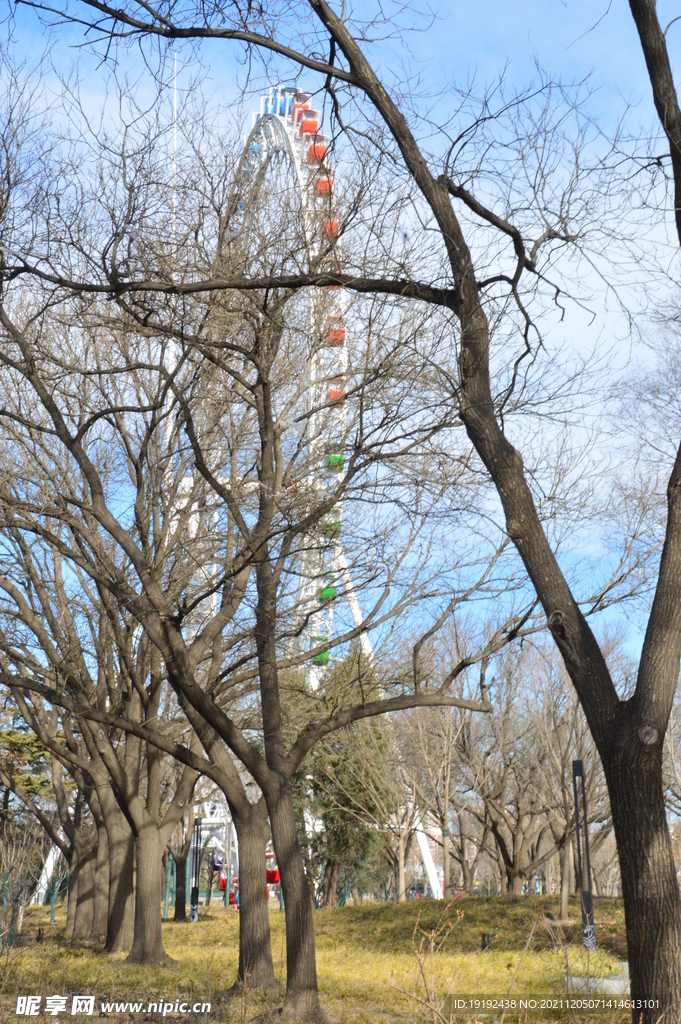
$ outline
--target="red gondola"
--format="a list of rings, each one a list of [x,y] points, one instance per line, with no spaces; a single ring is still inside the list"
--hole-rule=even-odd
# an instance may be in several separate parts
[[[299,130],[299,134],[301,137],[306,136],[316,136],[319,125],[317,112],[313,111],[304,111],[301,115]]]
[[[329,388],[328,395],[328,401],[332,403],[339,402],[344,402],[346,397],[346,390],[343,377],[339,376],[333,379],[333,381]]]
[[[316,183],[316,193],[317,197],[326,197],[332,194],[333,188],[333,178],[328,175],[327,176],[319,178]]]
[[[299,112],[310,110],[310,97],[303,94],[298,94],[295,98],[292,106],[292,110],[291,114],[294,125],[296,122],[297,116]]]
[[[340,317],[330,320],[326,330],[325,343],[327,347],[343,347],[346,339],[346,329]]]
[[[331,220],[324,219],[320,227],[320,234],[323,240],[332,241],[338,237],[339,229],[339,223],[337,219]]]
[[[325,139],[318,137],[312,139],[306,153],[306,162],[312,164],[321,164],[325,158],[327,151],[327,143]]]

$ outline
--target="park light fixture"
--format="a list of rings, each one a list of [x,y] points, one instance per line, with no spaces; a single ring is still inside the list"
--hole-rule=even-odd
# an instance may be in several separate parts
[[[197,817],[194,822],[191,856],[191,878],[190,901],[190,923],[198,923],[199,889],[201,862],[202,824],[202,817]]]

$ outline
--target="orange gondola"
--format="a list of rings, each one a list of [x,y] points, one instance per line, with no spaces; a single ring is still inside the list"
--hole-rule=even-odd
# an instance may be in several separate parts
[[[325,338],[325,343],[327,347],[343,347],[346,339],[346,329],[345,325],[340,317],[336,317],[329,320],[327,327]]]
[[[344,402],[346,397],[346,391],[344,379],[342,376],[338,376],[333,379],[328,391],[328,401],[331,403]]]
[[[327,241],[333,241],[338,237],[339,231],[339,222],[337,219],[331,220],[324,219],[320,227],[320,234],[322,238]]]
[[[306,153],[306,162],[312,164],[321,164],[326,157],[327,149],[327,143],[325,139],[318,137],[312,139]]]
[[[326,197],[331,195],[333,191],[333,178],[327,175],[327,176],[319,178],[316,183],[316,193],[317,197]]]
[[[310,97],[303,94],[298,94],[294,100],[291,113],[292,119],[295,124],[299,112],[310,110]]]
[[[299,129],[299,134],[301,137],[306,136],[316,136],[319,125],[317,112],[313,111],[304,111],[301,115]]]

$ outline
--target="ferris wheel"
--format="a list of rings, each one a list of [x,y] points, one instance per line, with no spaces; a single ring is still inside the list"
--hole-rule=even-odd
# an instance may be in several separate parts
[[[286,158],[294,171],[302,213],[308,262],[323,271],[341,272],[342,255],[328,138],[321,133],[321,113],[312,108],[310,95],[291,87],[277,86],[260,98],[260,110],[252,114],[252,123],[237,170],[232,219],[232,241],[245,234],[255,214],[257,196],[274,156]],[[306,368],[306,390],[308,403],[309,465],[306,487],[318,505],[338,487],[339,477],[346,472],[347,411],[346,396],[348,364],[347,295],[342,285],[334,283],[322,289],[309,289],[307,317],[312,345]],[[342,598],[347,602],[356,629],[363,625],[363,617],[342,545],[342,500],[337,501],[306,542],[300,560],[296,608],[304,623],[304,644],[309,653],[308,680],[311,688],[316,689],[329,662],[335,601]],[[366,632],[359,634],[362,653],[371,660],[372,648]]]

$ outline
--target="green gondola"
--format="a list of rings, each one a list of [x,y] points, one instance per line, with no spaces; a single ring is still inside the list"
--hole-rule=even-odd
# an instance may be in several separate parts
[[[324,665],[328,663],[330,655],[328,649],[325,649],[312,656],[312,662],[317,665]],[[311,639],[313,645],[316,645],[326,640],[326,635],[314,635]]]
[[[344,452],[339,454],[331,454],[326,457],[325,464],[327,469],[333,472],[341,472],[344,470],[345,456]]]
[[[337,509],[332,509],[324,522],[324,532],[327,537],[339,537],[341,534],[341,520],[340,511]]]
[[[333,571],[328,570],[323,573],[324,582],[317,595],[317,599],[321,604],[325,604],[336,599],[337,589],[335,582],[335,575]]]

